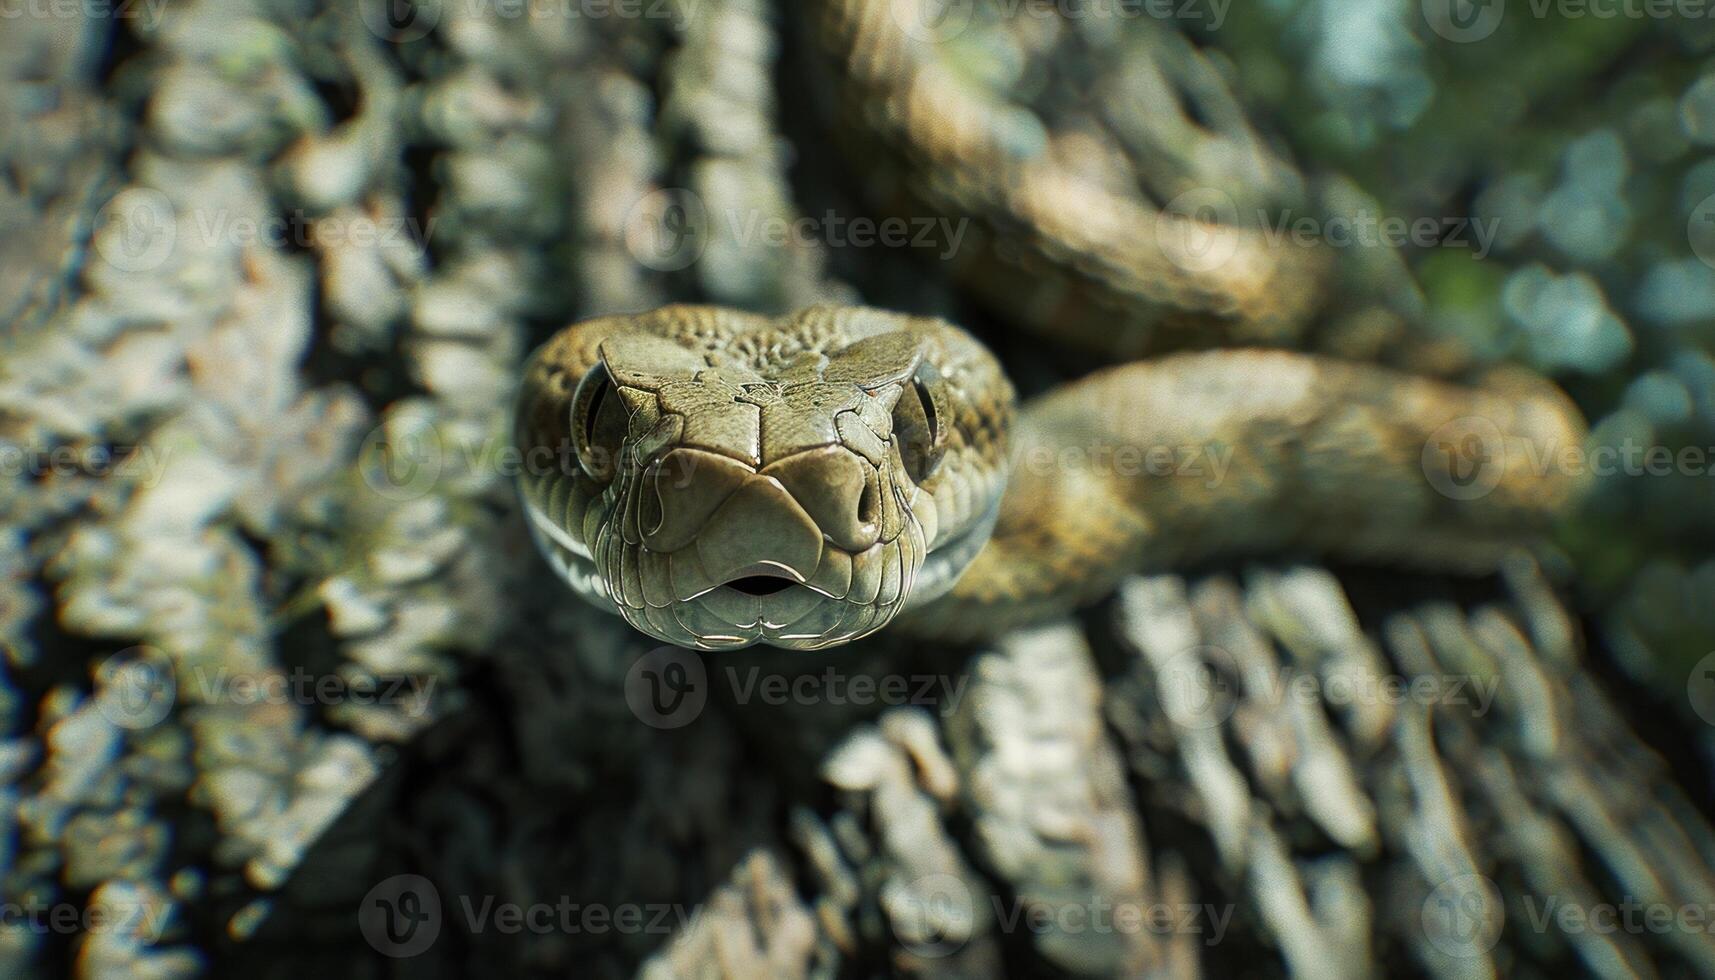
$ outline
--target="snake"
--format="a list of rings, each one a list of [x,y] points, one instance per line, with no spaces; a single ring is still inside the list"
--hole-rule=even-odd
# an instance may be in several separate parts
[[[835,648],[887,627],[944,640],[978,640],[1075,611],[1108,595],[1127,574],[1255,555],[1300,553],[1479,575],[1570,513],[1587,489],[1582,471],[1554,463],[1587,435],[1578,407],[1552,382],[1524,369],[1452,363],[1402,329],[1353,353],[1345,324],[1409,319],[1340,294],[1340,264],[1314,243],[1274,241],[1241,221],[1194,222],[1163,203],[1175,189],[1144,137],[1082,118],[1055,124],[1039,104],[1050,83],[999,95],[962,74],[944,41],[899,19],[915,0],[823,0],[812,14],[833,115],[877,207],[907,213],[924,208],[973,221],[981,240],[956,262],[955,277],[1007,322],[1119,360],[1024,402],[985,342],[944,318],[832,303],[773,313],[690,303],[591,318],[561,329],[527,357],[513,417],[522,510],[538,551],[575,594],[662,642],[700,650]],[[1151,64],[1200,97],[1202,135],[1253,161],[1267,157],[1238,122],[1237,104],[1180,36],[1154,34]],[[970,24],[1027,46],[1089,44],[1070,29],[1044,42],[1041,27],[996,15]],[[1266,185],[1275,168],[1263,161],[1245,179]]]

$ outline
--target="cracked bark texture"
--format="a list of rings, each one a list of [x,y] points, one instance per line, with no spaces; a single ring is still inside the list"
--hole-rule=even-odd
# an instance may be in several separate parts
[[[1715,975],[1707,930],[1589,930],[1543,909],[1629,902],[1678,908],[1715,902],[1706,762],[1605,659],[1619,648],[1631,672],[1704,595],[1659,562],[1619,611],[1576,612],[1583,579],[1553,558],[1516,557],[1500,577],[1460,581],[1347,567],[1240,563],[1130,579],[1089,613],[975,648],[881,638],[839,652],[839,677],[927,679],[892,705],[764,697],[752,680],[820,684],[831,661],[760,650],[705,664],[705,701],[690,723],[669,728],[638,695],[649,644],[577,603],[537,567],[503,474],[481,450],[500,441],[515,364],[530,342],[575,317],[698,298],[778,310],[813,300],[914,301],[987,331],[1024,383],[1040,388],[1068,371],[1051,340],[1011,338],[908,257],[808,243],[752,255],[725,224],[691,265],[645,264],[627,237],[631,208],[654,192],[689,186],[715,210],[788,220],[829,206],[863,214],[806,144],[816,131],[811,93],[775,83],[798,69],[791,10],[757,0],[672,3],[647,20],[505,16],[498,5],[445,3],[430,30],[394,43],[368,29],[362,5],[201,0],[129,20],[8,19],[0,33],[0,450],[122,448],[138,467],[0,476],[0,789],[7,830],[0,875],[6,897],[149,911],[160,930],[46,934],[0,921],[0,971],[21,976],[541,975],[691,977],[930,975]],[[432,697],[384,705],[242,704],[211,695],[198,676],[279,677],[301,666],[317,676],[432,679]],[[364,940],[356,912],[367,891],[392,874],[423,875],[443,899],[441,936],[415,959],[390,960]],[[639,908],[640,923],[512,933],[466,926],[483,902]],[[286,216],[308,230],[412,219],[421,234],[386,243],[311,234],[285,241],[221,235],[219,221]],[[170,711],[150,725],[113,709],[115,687],[138,658],[178,681]],[[388,469],[389,452],[437,464],[433,472]],[[1162,48],[1177,59],[1203,57],[1176,39]]]

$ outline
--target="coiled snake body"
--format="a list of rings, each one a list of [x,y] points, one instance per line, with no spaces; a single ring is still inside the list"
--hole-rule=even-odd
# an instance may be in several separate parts
[[[712,650],[763,643],[810,650],[854,640],[896,620],[916,631],[969,639],[1061,613],[1100,597],[1125,573],[1231,555],[1290,550],[1479,571],[1571,505],[1582,481],[1552,460],[1584,439],[1582,418],[1558,388],[1524,372],[1492,371],[1470,386],[1339,359],[1265,348],[1180,353],[1103,370],[1015,409],[1013,389],[996,360],[974,337],[943,321],[856,307],[815,307],[775,319],[712,306],[670,306],[646,314],[599,318],[565,328],[529,358],[518,401],[516,435],[526,463],[519,483],[532,533],[544,554],[576,592],[664,642]],[[1092,154],[1090,127],[1051,129],[1047,148],[1022,146],[1009,129],[1029,107],[1005,104],[948,68],[935,42],[898,28],[900,1],[833,0],[816,6],[857,154],[868,153],[877,206],[930,207],[975,221],[983,239],[961,276],[1013,322],[1128,355],[1224,345],[1314,347],[1333,264],[1319,249],[1266,243],[1253,229],[1220,225],[1211,230],[1220,261],[1176,253],[1155,193],[1067,163],[1125,157],[1145,176],[1150,148],[1133,139]],[[1195,75],[1201,64],[1176,37],[1156,62]],[[1209,101],[1221,86],[1202,76],[1180,83]],[[1203,105],[1203,119],[1231,118],[1231,105]],[[1209,138],[1243,142],[1240,125]]]
[[[714,307],[671,306],[644,315],[596,319],[565,329],[531,356],[519,404],[517,437],[526,459],[576,459],[576,467],[526,466],[520,483],[533,535],[552,563],[578,593],[665,642],[710,649],[766,643],[809,650],[849,641],[882,627],[906,610],[919,630],[972,637],[1064,611],[1100,596],[1124,572],[1239,552],[1305,548],[1396,561],[1480,569],[1567,504],[1577,481],[1539,463],[1582,437],[1578,415],[1555,389],[1519,375],[1478,389],[1275,350],[1187,354],[1103,371],[1032,402],[1015,423],[1012,389],[992,356],[970,336],[944,322],[861,308],[812,308],[778,321]],[[1483,455],[1472,457],[1463,442],[1478,437]]]

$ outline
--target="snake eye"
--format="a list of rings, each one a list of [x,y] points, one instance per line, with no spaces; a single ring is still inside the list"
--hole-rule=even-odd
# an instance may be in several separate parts
[[[605,483],[612,479],[628,426],[627,412],[604,365],[598,362],[580,381],[574,393],[571,408],[571,429],[573,444],[580,465],[591,478]]]
[[[933,366],[924,359],[901,395],[893,410],[893,430],[907,474],[913,482],[919,484],[934,473],[942,459],[946,446],[944,423],[946,416],[945,382]]]

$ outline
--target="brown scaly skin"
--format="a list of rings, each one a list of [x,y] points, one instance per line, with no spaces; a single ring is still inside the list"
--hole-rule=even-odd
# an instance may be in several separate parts
[[[1068,122],[1040,116],[960,71],[971,55],[954,44],[978,36],[983,12],[951,40],[939,41],[902,29],[929,0],[824,0],[813,7],[818,46],[832,71],[839,132],[876,204],[896,211],[967,219],[976,227],[951,264],[959,279],[1004,317],[1059,339],[1123,358],[1180,349],[1243,345],[1300,346],[1328,290],[1331,258],[1326,249],[1268,238],[1261,229],[1188,221],[1160,210],[1170,198],[1196,206],[1210,187],[1188,178],[1141,190],[1133,175],[1153,162],[1136,158],[1114,165],[1127,148],[1096,118]],[[1242,142],[1235,155],[1265,157],[1239,119],[1221,138]],[[1206,95],[1221,86],[1219,78],[1199,79]],[[1124,98],[1124,90],[1092,98]],[[1208,200],[1226,204],[1224,192]]]
[[[859,308],[812,308],[776,321],[715,307],[673,306],[638,316],[604,318],[568,327],[531,356],[519,402],[517,437],[527,463],[520,485],[539,546],[579,594],[664,641],[717,650],[762,642],[807,649],[836,645],[878,630],[905,609],[915,632],[975,638],[1062,613],[1102,596],[1125,572],[1226,555],[1303,549],[1391,563],[1484,570],[1577,498],[1579,478],[1553,465],[1558,453],[1583,441],[1583,423],[1565,396],[1539,379],[1505,373],[1478,389],[1284,351],[1194,353],[1109,369],[1032,401],[1013,425],[1013,392],[996,363],[975,340],[947,323]],[[753,595],[758,576],[774,576],[784,588]]]
[[[946,637],[979,638],[1059,615],[1104,596],[1126,574],[1239,555],[1303,552],[1388,564],[1465,572],[1485,572],[1574,503],[1585,486],[1579,469],[1556,466],[1558,454],[1583,443],[1585,423],[1560,390],[1528,373],[1498,372],[1476,389],[1341,361],[1280,351],[1238,350],[1180,355],[1101,371],[1028,403],[1016,423],[1011,477],[992,539],[949,595],[910,615],[901,625]]]
[[[1531,375],[1496,371],[1470,387],[1332,358],[1264,349],[1182,353],[1105,370],[1033,401],[1013,424],[1012,389],[982,345],[949,324],[859,308],[813,308],[776,321],[713,307],[670,307],[640,316],[606,318],[567,328],[532,356],[520,401],[518,439],[525,452],[592,442],[614,459],[525,475],[521,487],[539,545],[577,591],[659,639],[725,649],[759,641],[808,649],[844,643],[893,621],[922,633],[973,639],[1057,615],[1104,596],[1125,573],[1235,555],[1295,551],[1465,571],[1485,570],[1572,505],[1584,485],[1556,456],[1583,443],[1584,421],[1561,392]],[[1335,270],[1328,248],[1271,238],[1239,212],[1194,224],[1164,211],[1165,202],[1223,179],[1249,210],[1297,203],[1303,190],[1254,135],[1217,71],[1176,33],[1124,17],[1106,41],[1094,22],[999,20],[981,3],[971,24],[942,38],[904,27],[929,0],[820,0],[809,9],[849,147],[872,200],[885,209],[969,220],[972,234],[950,264],[964,283],[1014,324],[1126,358],[1216,347],[1354,349],[1329,342]],[[1438,375],[1464,365],[1408,339],[1357,352]],[[1041,58],[1041,74],[984,78],[974,51],[1000,45]],[[620,390],[605,416],[577,391],[586,377]],[[887,506],[879,522],[860,517],[870,487]],[[775,575],[785,588],[756,595],[760,575]],[[825,405],[805,393],[823,384]]]

